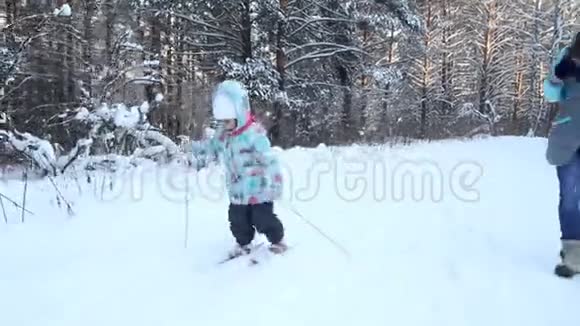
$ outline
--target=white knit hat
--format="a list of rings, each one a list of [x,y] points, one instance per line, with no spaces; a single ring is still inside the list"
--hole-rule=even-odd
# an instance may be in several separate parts
[[[237,118],[235,106],[231,99],[224,94],[219,94],[214,97],[213,103],[213,115],[216,120],[235,119]]]

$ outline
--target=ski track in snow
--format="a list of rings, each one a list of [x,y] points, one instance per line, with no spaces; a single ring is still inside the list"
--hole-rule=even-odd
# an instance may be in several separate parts
[[[544,161],[545,139],[502,137],[465,142],[449,141],[383,149],[361,146],[338,149],[291,149],[280,154],[287,171],[286,198],[275,207],[286,228],[287,240],[294,247],[282,257],[273,257],[251,268],[243,258],[220,266],[216,264],[234,244],[227,225],[227,198],[209,199],[198,196],[205,183],[191,183],[193,197],[189,202],[188,247],[184,246],[185,204],[182,183],[186,176],[180,169],[166,169],[163,175],[145,168],[130,182],[111,175],[93,174],[89,185],[84,174],[77,172],[78,180],[68,176],[56,180],[67,200],[74,203],[72,218],[57,203],[55,190],[48,181],[29,181],[26,207],[36,215],[25,215],[25,224],[20,223],[21,211],[4,201],[9,222],[6,226],[0,218],[0,326],[137,325],[378,325],[529,325],[576,324],[580,292],[580,279],[562,280],[551,273],[558,260],[557,185],[555,170]],[[377,201],[369,189],[359,199],[347,200],[347,186],[354,184],[355,176],[346,177],[340,165],[320,178],[318,191],[298,191],[308,183],[308,175],[331,160],[332,152],[368,162],[379,157],[389,166],[426,159],[436,163],[443,176],[443,200],[413,200],[409,194],[397,201],[390,193],[403,185],[387,182],[387,199]],[[451,181],[454,166],[481,168],[482,175],[472,188],[480,192],[477,201],[463,201],[449,189],[452,182],[469,184],[469,178]],[[13,181],[0,182],[0,192],[20,202],[24,184]],[[294,209],[349,251],[347,256],[293,213]],[[212,168],[188,175],[192,180],[219,180],[220,169]],[[416,178],[425,169],[412,167]],[[369,174],[365,179],[369,184],[377,178]],[[129,191],[132,184],[144,192]]]

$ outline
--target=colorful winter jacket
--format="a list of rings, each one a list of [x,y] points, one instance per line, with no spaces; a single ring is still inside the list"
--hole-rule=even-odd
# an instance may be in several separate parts
[[[226,175],[226,183],[231,204],[257,204],[267,202],[271,202],[280,198],[282,193],[282,176],[278,159],[272,150],[271,145],[264,128],[254,120],[250,112],[249,100],[246,91],[237,82],[225,81],[219,85],[214,95],[222,94],[230,98],[235,104],[238,126],[236,130],[229,132],[219,128],[213,137],[208,141],[207,145],[210,152],[218,156],[224,164]]]
[[[546,158],[551,165],[559,166],[567,164],[580,147],[580,68],[570,60],[565,58],[569,48],[564,48],[558,56],[552,66],[544,89],[546,99],[550,102],[558,103],[558,112],[552,124],[548,138],[548,146],[546,152]]]

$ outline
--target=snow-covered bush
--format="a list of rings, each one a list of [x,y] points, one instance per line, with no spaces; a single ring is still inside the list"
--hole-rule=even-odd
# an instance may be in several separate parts
[[[41,139],[28,133],[21,133],[17,131],[12,132],[4,130],[0,130],[0,142],[7,143],[15,150],[23,155],[31,161],[36,167],[49,174],[56,175],[58,170],[57,167],[57,163],[54,148],[48,141]]]
[[[85,108],[78,108],[75,119],[87,124],[91,127],[88,138],[92,140],[93,154],[113,154],[130,156],[136,159],[143,158],[163,162],[168,162],[178,158],[182,155],[178,145],[159,130],[151,126],[147,118],[150,107],[148,102],[144,102],[139,106],[128,107],[124,104],[119,103],[111,105],[104,104],[92,112]]]
[[[483,132],[495,135],[497,130],[496,127],[499,122],[500,122],[502,115],[497,112],[495,105],[489,101],[485,101],[485,111],[481,112],[478,107],[475,106],[471,103],[466,103],[460,108],[459,113],[459,117],[464,117],[475,118],[484,123],[467,134],[470,136]]]
[[[56,175],[64,172],[73,165],[81,169],[92,170],[105,170],[113,172],[132,166],[138,165],[144,161],[151,161],[161,163],[173,163],[191,165],[193,161],[189,139],[182,139],[180,143],[188,143],[179,145],[149,123],[150,104],[144,101],[141,105],[129,106],[119,103],[111,105],[103,104],[90,112],[85,106],[65,114],[73,125],[78,124],[86,128],[83,136],[76,140],[76,145],[67,153],[61,153],[62,149],[58,144],[52,144],[46,140],[28,133],[0,129],[0,144],[19,154],[25,161],[29,161],[44,174]],[[155,101],[150,105],[154,106],[159,104]],[[160,94],[157,99],[162,99]]]

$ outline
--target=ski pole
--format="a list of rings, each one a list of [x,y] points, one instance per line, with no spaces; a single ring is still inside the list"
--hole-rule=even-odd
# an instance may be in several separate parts
[[[308,225],[318,233],[325,238],[336,248],[343,253],[346,257],[350,259],[352,257],[351,256],[347,249],[346,249],[331,237],[328,235],[320,228],[314,224],[301,214],[295,207],[288,203],[287,209],[288,208],[292,211],[294,215],[298,216],[302,221]]]

